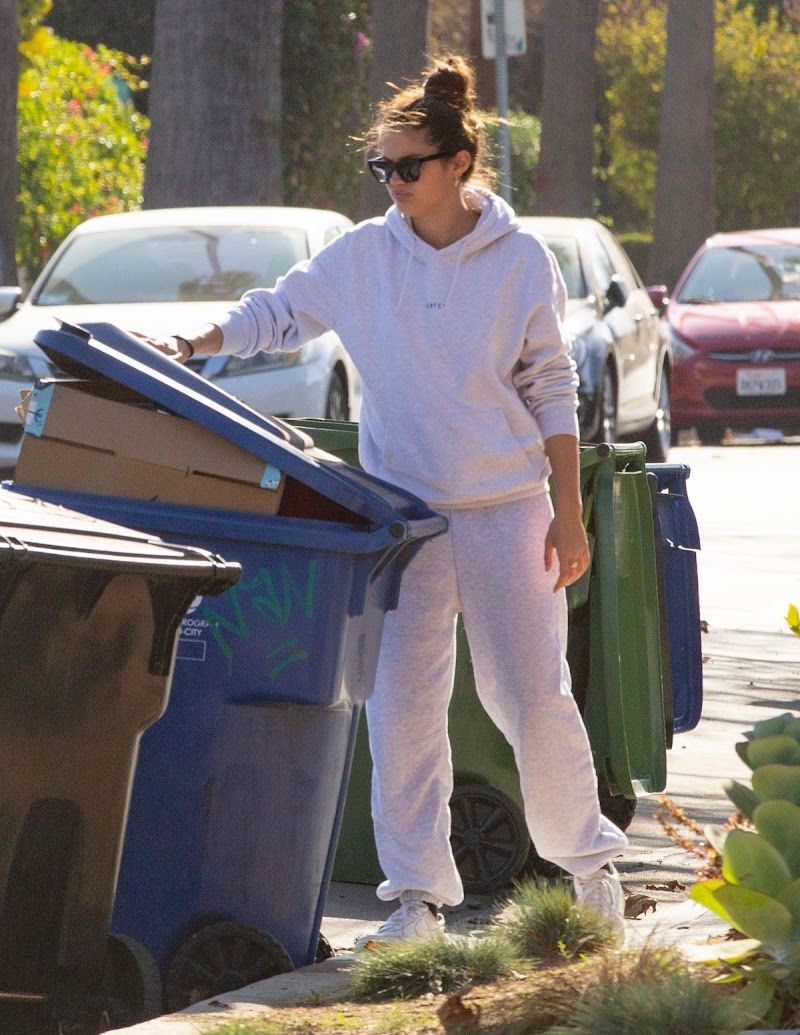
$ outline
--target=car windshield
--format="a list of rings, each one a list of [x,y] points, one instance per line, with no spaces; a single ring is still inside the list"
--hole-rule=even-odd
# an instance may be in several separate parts
[[[800,299],[800,244],[767,244],[748,247],[740,246],[707,248],[690,272],[676,300],[684,304],[704,304],[726,302],[758,302],[796,300]]]
[[[79,236],[67,247],[33,301],[40,306],[125,303],[233,301],[252,288],[270,287],[298,261],[307,257],[305,233],[299,230],[202,226],[112,230]]]
[[[553,237],[547,236],[546,243],[555,256],[566,284],[568,299],[585,299],[588,293],[583,274],[580,259],[577,239],[568,237]]]

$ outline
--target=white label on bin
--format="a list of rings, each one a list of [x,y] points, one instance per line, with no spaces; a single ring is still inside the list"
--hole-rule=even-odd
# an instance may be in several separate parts
[[[188,639],[181,636],[178,642],[178,647],[175,660],[194,661],[205,661],[207,645],[204,641]]]
[[[25,421],[25,432],[40,437],[42,436],[45,422],[52,398],[55,386],[53,383],[35,389],[29,401]]]
[[[270,463],[265,468],[261,478],[260,487],[274,491],[278,489],[280,485],[281,472]]]
[[[190,605],[182,622],[176,655],[176,660],[204,662],[207,656],[207,634],[210,627],[208,620],[195,614],[203,600],[203,595],[195,597]]]

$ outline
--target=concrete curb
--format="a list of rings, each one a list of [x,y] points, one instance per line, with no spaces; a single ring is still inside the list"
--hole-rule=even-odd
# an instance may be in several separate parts
[[[197,1004],[179,1013],[171,1014],[116,1031],[144,1035],[194,1035],[207,1029],[213,1023],[220,1023],[234,1018],[257,1017],[264,1014],[264,1008],[299,1005],[312,1001],[317,1004],[335,1000],[347,991],[349,982],[347,972],[354,957],[352,953],[337,956],[323,962],[257,982],[235,991],[223,994]]]

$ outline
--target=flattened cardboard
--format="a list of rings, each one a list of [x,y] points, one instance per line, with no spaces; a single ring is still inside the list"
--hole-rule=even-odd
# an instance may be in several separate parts
[[[103,495],[271,515],[277,514],[282,492],[261,488],[254,484],[194,473],[185,473],[173,468],[117,456],[112,453],[54,439],[26,435],[15,472],[15,481],[21,485],[42,486],[54,489]]]
[[[32,423],[24,437],[15,474],[16,482],[53,488],[268,514],[276,514],[286,478],[273,469],[266,473],[264,462],[228,440],[188,420],[157,409],[150,401],[139,402],[126,390],[119,394],[123,398],[108,398],[108,391],[89,382],[41,381],[28,404],[31,412],[44,400],[47,405],[39,407],[35,433],[31,433]]]
[[[193,422],[159,410],[150,402],[135,404],[111,398],[83,386],[81,382],[43,381],[40,386],[53,389],[41,432],[44,436],[111,452],[117,456],[175,468],[185,472],[208,474],[260,485],[264,471],[264,462],[228,440]],[[31,403],[40,389],[38,385]]]

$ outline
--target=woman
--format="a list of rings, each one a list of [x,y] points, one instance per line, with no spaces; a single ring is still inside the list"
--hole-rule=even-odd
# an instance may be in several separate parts
[[[578,477],[577,379],[563,325],[564,285],[553,256],[536,237],[522,232],[509,206],[481,184],[484,129],[474,109],[473,73],[460,57],[435,61],[422,81],[397,93],[379,109],[371,143],[380,154],[367,163],[394,202],[385,217],[364,222],[282,278],[273,290],[250,291],[217,325],[152,343],[183,362],[196,353],[251,355],[260,349],[293,350],[331,327],[339,333],[359,370],[364,389],[358,449],[365,470],[412,491],[449,518],[449,532],[425,544],[404,573],[398,610],[387,613],[374,694],[367,705],[373,772],[373,815],[379,858],[386,877],[376,894],[399,905],[383,926],[361,944],[438,934],[445,924],[438,908],[459,903],[464,894],[449,844],[451,769],[446,713],[453,687],[456,617],[463,612],[481,702],[514,748],[529,827],[539,853],[574,875],[577,898],[601,910],[618,936],[623,932],[623,894],[612,862],[628,841],[601,813],[589,742],[571,691],[565,655],[567,623],[565,588],[581,576],[589,563]],[[551,472],[556,502],[555,514],[547,488]]]

